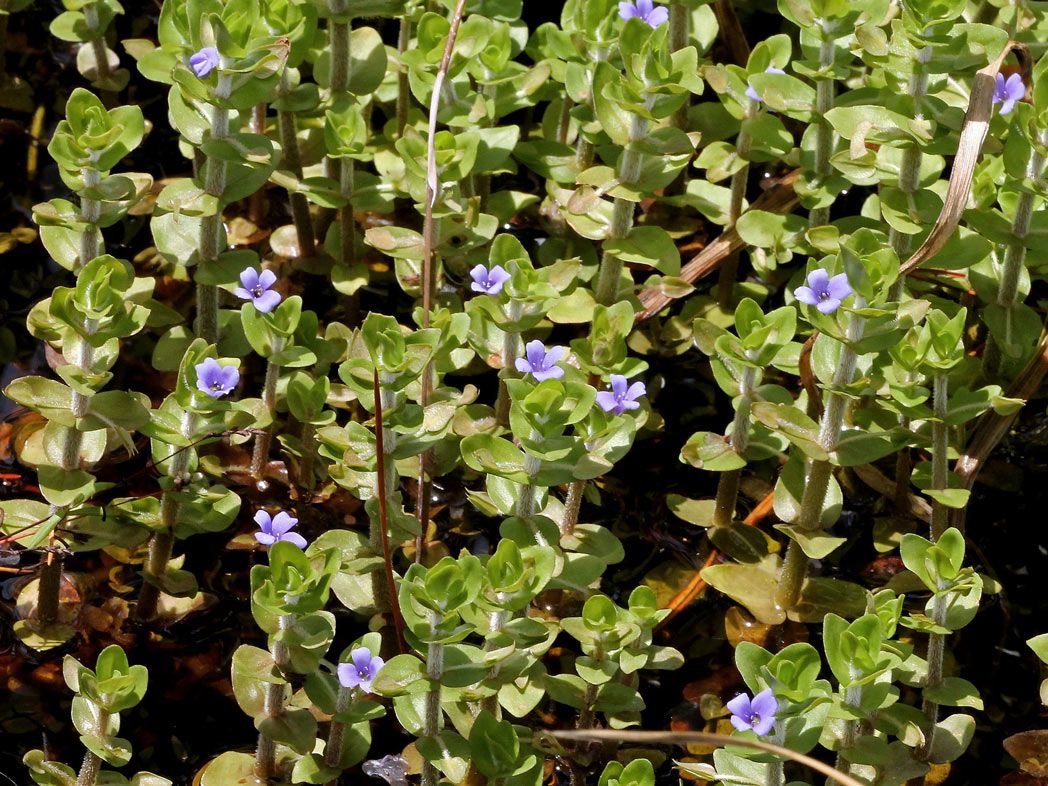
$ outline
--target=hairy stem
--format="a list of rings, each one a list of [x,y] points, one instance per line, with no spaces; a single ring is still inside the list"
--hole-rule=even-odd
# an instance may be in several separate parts
[[[344,745],[346,726],[344,722],[333,719],[330,727],[324,754],[324,762],[327,767],[334,769],[340,768]],[[336,701],[335,715],[343,713],[349,708],[352,698],[352,690],[343,686],[340,686]],[[336,783],[337,779],[330,783]]]
[[[271,419],[270,424],[257,435],[254,444],[250,470],[252,476],[257,480],[263,479],[268,461],[275,425],[277,401],[277,389],[280,373],[280,367],[270,359],[267,364],[262,394],[262,402]],[[283,347],[274,347],[275,352],[281,351]]]
[[[283,157],[283,167],[300,180],[302,176],[301,154],[297,134],[296,117],[294,113],[278,109],[278,128]],[[316,243],[308,200],[304,194],[294,191],[289,196],[300,256],[311,257],[316,254]],[[288,69],[284,68],[278,90],[278,95],[283,96],[289,92],[289,84]]]
[[[204,218],[201,223],[199,246],[199,270],[216,262],[225,245],[225,231],[221,199],[226,187],[228,166],[226,162],[216,158],[208,157],[205,166],[205,192],[219,199],[219,206],[215,214]],[[197,283],[197,308],[196,333],[210,344],[217,343],[219,334],[218,317],[218,289],[215,285]],[[222,106],[213,106],[212,111],[210,135],[211,140],[225,139],[229,133],[229,110]],[[220,73],[215,91],[216,98],[222,103],[229,98],[232,86],[232,74]]]
[[[96,64],[95,82],[101,84],[109,81],[112,75],[109,67],[108,54],[105,42],[105,29],[101,29],[97,9],[93,3],[88,3],[81,8],[85,18],[85,23],[92,33],[90,44]]]
[[[757,369],[748,366],[743,368],[739,386],[739,398],[730,434],[730,441],[733,451],[740,457],[744,455],[748,445],[750,412],[754,387],[757,379]],[[729,526],[734,520],[738,492],[742,473],[742,468],[721,473],[716,495],[713,526]]]
[[[428,646],[426,669],[428,678],[431,682],[430,689],[425,698],[424,713],[424,736],[430,738],[435,737],[439,731],[442,717],[440,680],[443,674],[444,662],[444,644],[432,641]],[[435,786],[438,782],[438,773],[434,765],[427,760],[423,763],[422,786]],[[436,635],[436,631],[443,619],[439,613],[431,611],[429,617],[432,635]]]
[[[858,357],[850,345],[861,340],[865,319],[853,313],[845,333],[850,344],[842,344],[837,366],[832,377],[831,388],[826,395],[818,442],[821,448],[829,455],[835,451],[839,440],[848,400],[839,390],[852,382]],[[812,462],[805,484],[798,514],[793,526],[802,531],[813,531],[819,527],[823,507],[832,474],[832,465],[829,460]],[[809,560],[796,540],[790,540],[779,580],[776,596],[776,604],[787,612],[797,604],[807,572]],[[866,304],[857,295],[855,309],[862,309]]]
[[[832,78],[824,76],[816,80],[816,100],[815,104],[816,138],[814,175],[817,183],[822,185],[831,173],[830,159],[833,145],[833,129],[825,118],[827,112],[832,108],[835,91],[835,84]],[[825,22],[821,28],[820,69],[829,69],[834,63],[836,48],[835,40]],[[809,220],[810,226],[815,227],[828,223],[830,210],[828,206],[811,209]]]
[[[396,106],[397,138],[403,137],[408,118],[411,95],[407,68],[401,64],[398,69],[398,90]],[[412,24],[407,15],[401,17],[398,35],[398,53],[401,57],[410,47]]]
[[[927,652],[927,676],[923,690],[940,686],[943,680],[943,666],[945,650],[946,634],[930,633]],[[925,696],[922,705],[922,710],[932,726],[925,738],[925,743],[915,753],[918,760],[926,761],[934,745],[939,704]],[[947,607],[945,594],[936,594],[933,599],[932,608],[932,619],[939,626],[945,625]]]
[[[95,786],[100,773],[102,761],[98,755],[90,750],[86,752],[76,780],[76,786]],[[100,708],[97,720],[97,734],[101,737],[107,736],[110,723],[110,713]]]
[[[586,480],[575,480],[570,483],[564,505],[564,514],[560,530],[562,538],[573,533],[577,524],[586,486]]]
[[[506,428],[509,424],[509,418],[510,400],[505,376],[513,373],[515,366],[515,362],[520,355],[520,333],[514,330],[506,330],[503,337],[502,368],[495,407],[497,423]],[[511,322],[518,322],[522,315],[523,305],[520,301],[514,299],[509,302],[507,317]]]
[[[948,403],[948,384],[947,375],[941,371],[934,374],[933,389],[933,396],[935,420],[932,427],[933,438],[932,453],[932,490],[945,491],[948,487],[948,439],[949,427],[945,420],[947,415]],[[931,540],[938,540],[947,528],[949,511],[945,505],[933,498],[932,503]]]
[[[264,732],[259,733],[255,759],[254,774],[266,782],[275,776],[275,764],[276,742]],[[284,711],[284,698],[286,681],[282,680],[279,682],[267,683],[263,700],[263,712],[268,719],[278,718]],[[286,669],[289,659],[288,646],[282,641],[275,638],[271,646],[271,654],[278,670],[282,672]],[[290,629],[294,623],[294,615],[282,615],[279,620],[280,632]]]

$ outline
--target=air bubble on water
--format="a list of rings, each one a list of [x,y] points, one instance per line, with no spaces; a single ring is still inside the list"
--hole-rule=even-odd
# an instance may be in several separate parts
[[[396,755],[388,755],[383,758],[365,761],[362,765],[362,771],[368,776],[382,779],[391,786],[407,786],[407,762],[403,757]]]

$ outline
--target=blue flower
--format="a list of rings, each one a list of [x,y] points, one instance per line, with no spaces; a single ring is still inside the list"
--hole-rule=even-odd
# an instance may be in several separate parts
[[[280,511],[274,516],[263,510],[258,510],[253,519],[260,526],[260,531],[254,534],[255,539],[260,543],[267,546],[271,546],[280,541],[290,542],[303,550],[308,543],[301,535],[290,530],[298,524],[298,519],[284,511]]]
[[[633,410],[640,407],[640,403],[635,400],[646,394],[646,387],[643,382],[636,382],[628,386],[626,376],[613,374],[610,378],[612,390],[598,392],[596,396],[596,403],[606,412],[621,415],[627,410]]]
[[[554,346],[547,351],[543,343],[537,339],[527,343],[525,350],[525,358],[517,358],[514,365],[519,372],[532,375],[536,381],[540,382],[550,379],[558,379],[564,376],[564,370],[555,364],[563,357],[566,351],[564,347]]]
[[[337,674],[340,684],[346,688],[359,688],[367,694],[371,691],[373,681],[384,665],[384,660],[377,655],[373,655],[367,647],[361,647],[351,650],[351,663],[340,663],[337,667]]]
[[[637,0],[633,2],[619,2],[619,14],[622,21],[627,21],[631,18],[636,18],[646,23],[654,29],[665,23],[668,19],[668,10],[662,6],[655,7],[652,0]]]
[[[489,270],[483,264],[479,264],[470,270],[470,275],[472,279],[471,290],[482,293],[493,295],[500,293],[505,282],[511,278],[510,274],[499,265],[495,265]]]
[[[740,731],[752,731],[759,736],[766,736],[772,729],[775,722],[775,715],[778,709],[778,703],[771,688],[759,693],[751,700],[748,694],[740,694],[726,704],[726,708],[732,713],[730,720],[734,728]]]
[[[217,399],[223,397],[236,388],[240,378],[238,369],[233,366],[222,366],[213,358],[208,358],[195,366],[197,377],[197,388],[208,396]]]
[[[793,292],[798,301],[809,305],[814,305],[822,314],[830,314],[837,310],[844,298],[848,297],[853,291],[848,281],[847,275],[842,273],[830,278],[826,270],[822,269],[817,269],[808,274],[807,281],[808,286],[800,286]]]
[[[1005,116],[1012,110],[1016,102],[1024,98],[1026,93],[1026,88],[1019,73],[1013,73],[1006,79],[1003,74],[997,73],[993,98],[993,105],[1001,103],[1000,114]]]
[[[249,267],[242,272],[239,277],[242,287],[238,287],[234,290],[234,294],[241,299],[251,301],[259,313],[269,313],[281,302],[282,298],[281,294],[271,288],[278,278],[272,270],[264,270],[260,273]]]
[[[220,61],[218,50],[214,47],[205,47],[189,57],[189,64],[197,77],[202,79],[206,77],[219,65]]]

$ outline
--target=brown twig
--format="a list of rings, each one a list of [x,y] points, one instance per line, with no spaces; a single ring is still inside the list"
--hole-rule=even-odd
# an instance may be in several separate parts
[[[434,280],[433,259],[435,242],[433,215],[439,187],[436,159],[435,140],[439,108],[442,90],[450,65],[465,6],[465,0],[458,0],[453,14],[445,48],[434,82],[430,101],[428,122],[426,199],[423,229],[422,290],[422,329],[429,328]],[[416,563],[423,560],[429,521],[431,480],[429,476],[429,467],[431,463],[431,450],[427,449],[420,457],[416,512],[421,531],[416,542]],[[422,375],[420,405],[424,411],[427,406],[432,389],[432,362],[427,362]]]
[[[399,603],[392,564],[392,551],[390,546],[389,537],[386,481],[383,424],[383,410],[380,393],[379,373],[376,367],[373,372],[373,389],[375,401],[376,466],[378,478],[378,503],[385,574],[391,610],[397,637],[399,653],[405,654],[409,651],[404,634],[405,625]]]
[[[683,745],[690,744],[712,745],[717,747],[732,746],[745,747],[773,754],[797,762],[830,778],[845,786],[864,786],[860,781],[816,759],[781,746],[757,740],[723,734],[689,731],[655,731],[589,730],[562,731],[556,730],[550,733],[558,739],[624,742],[631,742],[649,745],[662,743]]]
[[[742,66],[747,64],[751,51],[744,31],[734,11],[731,0],[716,0],[711,4],[719,29],[720,37],[731,55],[731,59],[736,64]]]
[[[745,244],[734,229],[729,229],[708,245],[683,267],[679,277],[689,283],[693,283],[716,269],[735,252],[743,248]],[[785,213],[794,209],[800,202],[793,188],[799,174],[799,169],[788,173],[774,183],[751,205],[750,210],[759,210],[777,213]],[[635,316],[635,323],[640,323],[650,318],[677,299],[656,290],[648,290],[641,294],[640,299],[643,309]]]

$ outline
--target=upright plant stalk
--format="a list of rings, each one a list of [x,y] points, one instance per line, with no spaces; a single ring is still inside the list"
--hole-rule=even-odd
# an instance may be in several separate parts
[[[297,178],[301,180],[302,174],[301,156],[297,134],[296,117],[294,113],[278,109],[278,129],[283,155],[283,166]],[[308,201],[305,195],[299,192],[290,192],[289,197],[300,255],[304,257],[313,257],[316,252],[316,243]],[[282,70],[278,91],[278,95],[282,97],[289,91],[288,68]]]
[[[392,496],[397,479],[393,458],[396,447],[396,433],[384,425],[384,412],[395,405],[394,395],[387,387],[395,381],[394,375],[375,369],[373,383],[376,406],[376,453],[377,471],[375,491],[379,509],[378,522],[373,517],[370,523],[369,539],[372,550],[384,556],[384,575],[380,577],[377,573],[373,573],[373,590],[377,604],[384,600],[388,605],[393,619],[400,653],[408,652],[404,632],[405,625],[399,603],[392,563],[392,552],[389,537],[388,499]]]
[[[439,731],[441,719],[441,688],[440,683],[444,667],[444,644],[439,642],[429,642],[427,651],[426,672],[432,686],[425,696],[424,713],[424,736],[431,738],[436,736]],[[438,782],[438,771],[428,759],[423,763],[422,786],[436,786]],[[438,627],[443,621],[442,615],[434,611],[429,611],[429,620],[432,636],[436,636]]]
[[[688,45],[690,9],[681,2],[675,2],[670,5],[668,23],[669,27],[668,44],[670,52],[678,52]],[[687,115],[690,104],[690,93],[681,106],[673,115],[670,121],[673,127],[684,130],[686,126]]]
[[[96,65],[96,83],[107,83],[111,77],[109,66],[107,48],[105,44],[105,28],[100,27],[100,23],[97,6],[93,3],[88,3],[81,8],[85,18],[85,24],[91,32],[90,44]]]
[[[818,444],[828,454],[836,450],[842,427],[848,399],[837,390],[852,383],[858,357],[849,344],[842,344],[837,366],[832,377],[831,388],[826,394],[824,411],[820,426]],[[828,460],[812,461],[805,484],[798,515],[794,525],[798,530],[811,532],[818,528],[825,499],[832,473],[832,465]],[[790,540],[778,584],[776,595],[776,604],[787,612],[797,604],[810,561],[796,540]],[[861,340],[865,319],[853,313],[845,334],[850,344]],[[857,295],[854,309],[859,310],[866,305]]]
[[[437,120],[443,88],[451,62],[465,7],[466,0],[458,0],[453,13],[442,58],[435,77],[430,102],[427,127],[426,194],[423,227],[422,294],[422,329],[428,329],[430,325],[434,282],[434,260],[437,237],[437,228],[434,221],[434,211],[440,188],[436,159],[436,146]],[[429,473],[432,451],[428,449],[420,455],[418,485],[419,492],[416,515],[420,528],[420,534],[416,541],[416,562],[423,559],[430,514],[430,501],[432,482]],[[427,361],[422,372],[419,404],[425,412],[433,386],[433,369],[431,361]],[[430,783],[423,786],[434,786]]]
[[[38,590],[38,617],[45,625],[57,622],[64,560],[61,552],[55,549],[55,536],[52,532],[46,559],[41,563]],[[80,247],[77,273],[100,254],[99,235],[95,226],[101,215],[101,204],[97,199],[81,198],[81,214],[88,228],[80,235]],[[72,472],[80,469],[80,453],[84,434],[75,425],[64,430],[61,466],[64,471]],[[87,341],[77,335],[70,346],[62,346],[66,360],[86,372],[90,370],[93,357],[93,349]],[[77,421],[87,415],[90,402],[90,397],[74,389],[71,396],[71,411]],[[98,187],[100,174],[96,167],[90,166],[80,169],[85,191]],[[50,513],[54,516],[57,512],[53,507]],[[84,325],[90,333],[90,325]]]
[[[408,72],[401,61],[398,72],[398,89],[396,105],[396,117],[397,139],[402,138],[407,125],[409,110],[409,104],[411,96]],[[400,20],[398,35],[398,55],[402,58],[403,54],[407,52],[410,46],[412,27],[411,21],[406,13]]]
[[[275,773],[276,742],[264,732],[260,731],[257,745],[254,770],[256,776],[265,781],[272,779]],[[263,700],[263,707],[266,717],[270,719],[279,717],[284,711],[284,691],[286,683],[283,679],[278,682],[267,683]],[[286,669],[289,661],[288,645],[276,638],[271,647],[271,654],[278,670],[282,672]],[[283,615],[278,619],[281,632],[290,629],[294,623],[294,615]]]
[[[1018,195],[1012,227],[1012,238],[1005,251],[1004,261],[998,286],[997,304],[1007,309],[1014,308],[1018,301],[1018,286],[1025,263],[1026,251],[1026,238],[1029,232],[1035,199],[1035,194],[1025,190]],[[1032,145],[1025,174],[1026,179],[1033,180],[1042,178],[1046,158],[1038,149],[1048,144],[1048,130],[1042,130],[1037,135],[1036,144]],[[983,359],[983,371],[986,378],[992,380],[999,376],[1002,360],[1000,347],[991,334],[987,343]]]
[[[355,227],[351,200],[353,188],[354,165],[351,159],[328,157],[325,161],[327,176],[339,182],[340,194],[347,203],[338,209],[339,231],[339,264],[345,267],[353,264],[355,255]],[[329,22],[331,53],[330,89],[332,101],[336,102],[348,94],[351,72],[351,23],[347,21],[336,21],[333,17]],[[329,0],[329,7],[334,14],[343,15],[348,7],[346,0]]]
[[[814,173],[817,181],[821,184],[831,175],[830,159],[833,145],[833,131],[825,117],[833,105],[835,85],[833,78],[821,77],[816,81],[816,141]],[[820,55],[820,69],[827,69],[834,65],[836,49],[835,39],[831,37],[833,23],[823,22],[820,27],[821,38]],[[815,227],[829,223],[829,207],[818,207],[811,210],[809,218],[810,226]]]
[[[847,719],[844,724],[843,734],[834,768],[846,773],[851,774],[851,763],[842,756],[844,751],[854,747],[859,733],[860,722],[855,719]],[[861,707],[862,691],[862,685],[849,686],[845,691],[844,705],[856,710]]]
[[[623,259],[605,247],[600,266],[595,291],[595,299],[600,305],[610,306],[617,302],[619,286],[624,264]],[[631,148],[632,144],[642,141],[648,133],[649,123],[646,119],[634,114],[631,120],[628,143],[623,150],[619,170],[619,181],[624,184],[633,184],[640,175],[641,161],[640,154]],[[635,208],[635,203],[622,197],[615,197],[613,204],[613,210],[607,240],[619,240],[625,238],[632,228]]]
[[[514,368],[514,364],[520,353],[520,332],[508,330],[504,332],[502,355],[502,368],[506,374],[511,373]],[[499,384],[495,409],[497,422],[504,427],[509,426],[509,415],[510,401],[505,379],[501,378]],[[509,302],[507,317],[512,322],[518,321],[522,317],[523,304],[514,299]]]
[[[749,419],[757,373],[757,368],[744,367],[739,385],[739,404],[733,420],[730,437],[730,443],[733,450],[740,457],[744,455],[747,448],[749,435]],[[728,526],[734,521],[738,493],[742,472],[742,468],[721,473],[715,499],[715,508],[713,518],[713,527]]]
[[[199,262],[201,266],[212,264],[216,261],[225,244],[225,230],[222,212],[221,199],[226,187],[228,167],[225,161],[212,157],[207,157],[205,168],[205,191],[219,200],[219,207],[215,215],[205,216],[201,223],[199,249]],[[196,333],[210,344],[217,343],[219,334],[218,317],[218,288],[214,285],[197,283],[197,316]],[[229,133],[229,109],[215,105],[212,110],[210,138],[214,140],[225,139]],[[232,74],[220,72],[215,90],[215,96],[221,103],[230,97],[232,85]]]
[[[188,471],[191,453],[189,449],[178,449],[169,460],[168,474],[174,485],[173,489],[164,491],[161,497],[159,514],[161,529],[151,536],[144,571],[155,579],[163,575],[172,556],[175,537],[173,528],[177,522],[180,504],[176,496]],[[156,616],[160,592],[159,586],[155,583],[147,581],[142,585],[135,609],[135,618],[143,623],[153,620]],[[195,415],[187,410],[182,416],[181,427],[182,436],[188,440],[193,436]]]
[[[595,147],[580,130],[576,143],[576,166],[580,173],[592,166],[595,153]],[[608,59],[608,49],[603,47],[597,47],[590,53],[594,66]],[[593,105],[592,96],[587,100],[587,106],[592,109]],[[591,77],[589,81],[590,93],[592,93],[593,82]]]
[[[332,720],[324,753],[324,764],[328,767],[334,769],[339,768],[343,752],[346,728],[346,723],[336,720]],[[349,707],[352,697],[352,689],[340,686],[336,701],[335,715],[345,712]],[[328,786],[337,783],[337,776]]]
[[[743,128],[737,136],[736,149],[738,157],[744,162],[742,167],[733,174],[730,183],[730,196],[727,231],[734,228],[741,214],[749,177],[750,165],[748,158],[752,144],[751,135]],[[727,258],[721,268],[718,280],[718,304],[725,309],[730,306],[738,272],[739,253],[737,252]],[[747,120],[752,117],[756,108],[756,102],[750,100],[747,114]]]
[[[257,480],[263,479],[272,441],[275,424],[277,405],[277,389],[280,373],[280,367],[270,359],[267,363],[262,395],[262,402],[271,419],[270,424],[257,435],[254,443],[250,471],[251,475]],[[274,346],[274,354],[282,352],[283,346]]]
[[[76,780],[76,786],[95,786],[101,769],[102,761],[100,757],[89,749],[85,755]],[[108,728],[110,724],[110,713],[99,707],[96,722],[99,736],[108,736]]]

